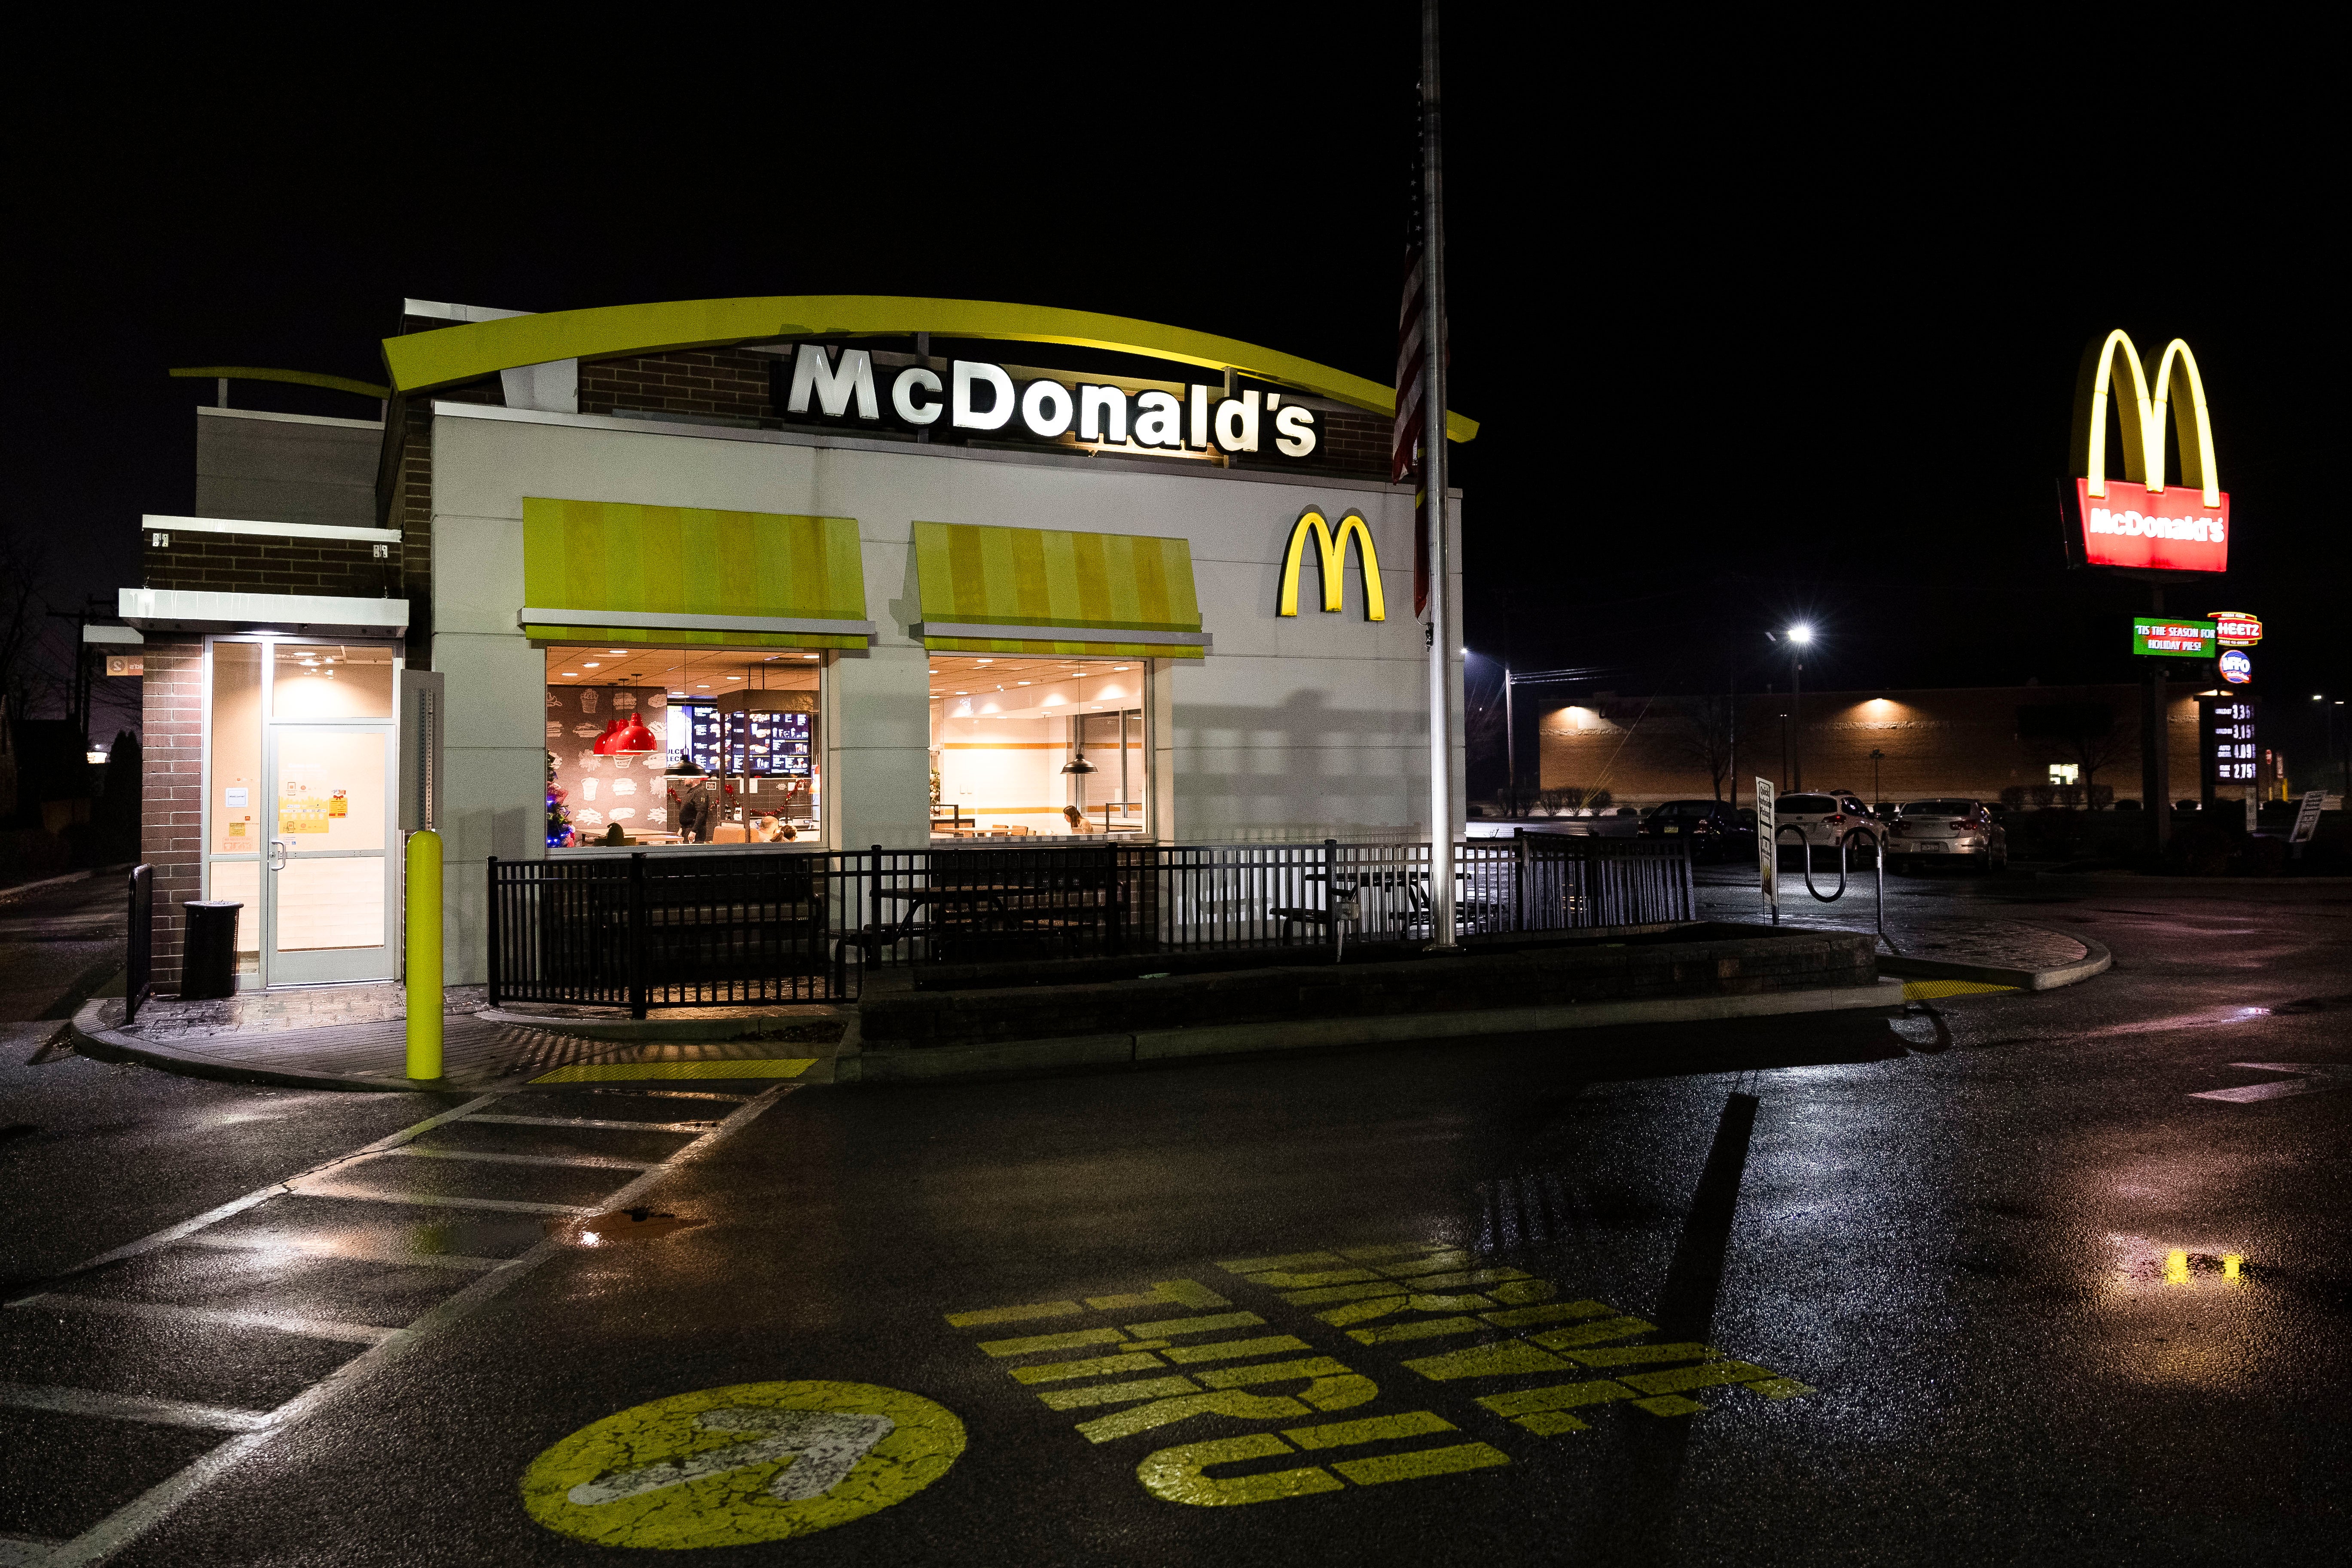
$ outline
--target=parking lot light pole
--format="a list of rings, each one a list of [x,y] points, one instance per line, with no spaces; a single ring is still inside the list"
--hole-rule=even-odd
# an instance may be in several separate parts
[[[1801,674],[1801,652],[1812,638],[1812,627],[1801,623],[1790,628],[1786,634],[1791,658],[1790,786],[1792,792],[1802,792]]]

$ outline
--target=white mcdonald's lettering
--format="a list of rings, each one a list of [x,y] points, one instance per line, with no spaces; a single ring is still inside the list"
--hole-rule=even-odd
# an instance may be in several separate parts
[[[2166,345],[2152,384],[2129,337],[2119,330],[2109,332],[2086,363],[2078,425],[2089,497],[2106,496],[2106,431],[2113,369],[2118,359],[2129,370],[2133,395],[2115,402],[2123,440],[2125,478],[2158,494],[2165,490],[2165,417],[2169,407],[2177,427],[2183,486],[2200,489],[2206,508],[2222,505],[2209,413],[2194,356],[2178,337]]]
[[[1355,539],[1364,590],[1367,620],[1378,622],[1385,619],[1384,600],[1377,555],[1369,527],[1357,511],[1344,514],[1335,532],[1319,511],[1310,507],[1301,513],[1289,540],[1280,585],[1278,614],[1286,616],[1297,616],[1298,583],[1306,546],[1310,536],[1317,544],[1323,585],[1323,609],[1328,613],[1339,613],[1343,607],[1346,548],[1350,536]]]
[[[2135,510],[2115,510],[2105,508],[2093,508],[2089,510],[2087,531],[2095,534],[2110,534],[2217,543],[2226,542],[2226,520],[2217,516],[2166,517],[2145,515]]]

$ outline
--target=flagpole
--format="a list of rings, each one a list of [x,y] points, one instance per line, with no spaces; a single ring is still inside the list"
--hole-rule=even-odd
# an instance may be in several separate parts
[[[1428,517],[1430,803],[1432,948],[1443,951],[1455,948],[1455,896],[1452,775],[1453,754],[1450,695],[1453,634],[1448,626],[1446,555],[1447,523],[1444,343],[1438,0],[1423,0],[1422,128],[1423,422],[1422,475]]]

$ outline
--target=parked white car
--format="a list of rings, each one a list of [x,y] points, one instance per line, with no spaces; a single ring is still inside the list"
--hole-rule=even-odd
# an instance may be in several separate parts
[[[1981,802],[1963,797],[1905,803],[1892,826],[1887,847],[1890,868],[1918,868],[1936,861],[1957,861],[1971,864],[1979,870],[2005,870],[2008,861],[2005,829],[1991,819]]]
[[[1822,793],[1783,794],[1775,800],[1775,828],[1782,850],[1794,851],[1796,837],[1782,831],[1793,824],[1805,829],[1805,844],[1832,849],[1843,837],[1861,827],[1865,837],[1856,840],[1849,852],[1849,864],[1869,865],[1878,846],[1886,839],[1886,826],[1857,795],[1849,791],[1839,790]]]

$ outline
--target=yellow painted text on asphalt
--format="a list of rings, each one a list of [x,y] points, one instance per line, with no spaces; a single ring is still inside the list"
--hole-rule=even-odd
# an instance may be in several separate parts
[[[1597,1300],[1560,1300],[1558,1285],[1444,1244],[1403,1244],[1232,1259],[1215,1266],[1237,1283],[1209,1287],[1195,1279],[1159,1280],[1139,1292],[1064,1298],[947,1314],[950,1326],[976,1333],[972,1348],[1050,1410],[1076,1415],[1075,1435],[1095,1446],[1161,1443],[1136,1464],[1144,1490],[1163,1500],[1209,1507],[1274,1501],[1508,1466],[1512,1457],[1433,1409],[1390,1408],[1461,1392],[1460,1419],[1549,1437],[1591,1429],[1581,1411],[1620,1403],[1650,1417],[1692,1416],[1707,1408],[1694,1394],[1735,1386],[1775,1401],[1813,1392],[1804,1384],[1700,1342],[1657,1342],[1655,1325]],[[1321,1422],[1299,1419],[1345,1409],[1350,1419]]]

